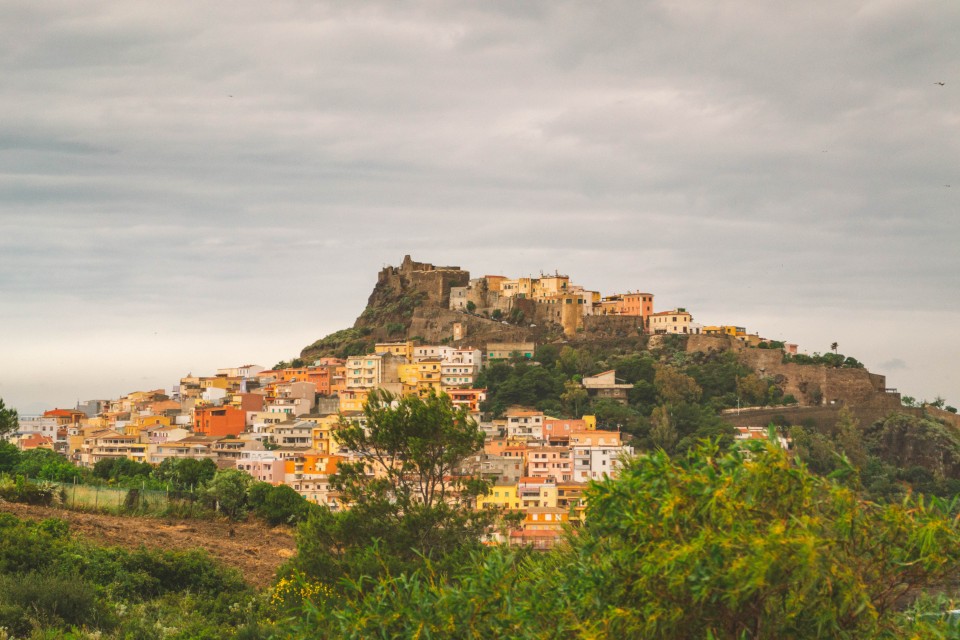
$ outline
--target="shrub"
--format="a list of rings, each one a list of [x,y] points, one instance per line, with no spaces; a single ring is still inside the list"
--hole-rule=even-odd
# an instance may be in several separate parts
[[[18,476],[15,480],[0,481],[0,498],[8,501],[36,505],[48,506],[52,504],[57,494],[56,489],[53,485],[32,483],[27,481],[23,476]]]
[[[294,524],[305,520],[311,504],[290,487],[286,485],[273,486],[267,483],[256,483],[249,488],[248,495],[250,505],[256,515],[273,525],[282,524]]]
[[[0,625],[17,635],[26,635],[36,623],[41,626],[99,626],[107,616],[97,600],[94,587],[77,576],[67,576],[51,573],[29,573],[21,576],[0,575],[0,601],[3,605],[0,609]]]

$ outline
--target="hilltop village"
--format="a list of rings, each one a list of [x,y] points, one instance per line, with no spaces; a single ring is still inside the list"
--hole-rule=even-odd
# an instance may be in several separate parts
[[[307,500],[336,509],[346,508],[328,482],[340,463],[361,460],[366,452],[345,450],[337,442],[337,430],[344,421],[364,423],[364,406],[371,393],[379,389],[397,396],[447,394],[453,404],[466,410],[486,435],[483,449],[462,462],[460,473],[489,480],[493,491],[477,500],[477,508],[494,505],[522,514],[523,524],[509,534],[512,543],[549,547],[570,518],[578,518],[581,494],[588,481],[616,475],[624,455],[633,453],[630,437],[614,425],[599,425],[595,415],[553,416],[528,406],[510,406],[499,417],[483,410],[488,390],[475,384],[482,370],[499,362],[532,362],[542,344],[585,336],[655,339],[673,335],[714,338],[733,349],[753,352],[774,372],[784,354],[796,354],[797,346],[768,340],[737,325],[702,325],[683,307],[656,312],[652,292],[602,293],[587,289],[558,274],[513,279],[495,274],[473,279],[461,269],[415,262],[407,256],[400,267],[387,267],[381,272],[367,308],[352,328],[308,346],[297,360],[270,369],[253,364],[220,369],[209,375],[185,375],[169,390],[136,391],[113,400],[94,400],[20,419],[18,431],[9,437],[22,449],[47,448],[61,452],[77,465],[93,467],[98,461],[120,457],[155,465],[177,458],[211,459],[220,468],[237,468],[259,481],[288,485]],[[899,396],[884,387],[884,379],[861,369],[821,373],[814,391],[805,377],[794,375],[796,403],[813,409],[838,402],[879,403],[877,411],[900,405]],[[576,383],[587,397],[626,405],[632,385],[622,382],[615,369],[580,377]],[[730,417],[739,438],[763,437],[769,417],[761,411],[753,424],[740,418],[740,409]]]

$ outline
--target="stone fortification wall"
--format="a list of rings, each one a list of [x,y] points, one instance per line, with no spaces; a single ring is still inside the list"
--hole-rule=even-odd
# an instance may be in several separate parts
[[[744,351],[747,347],[741,342],[729,336],[721,335],[692,334],[687,336],[686,352],[701,352],[708,353],[712,351]]]
[[[862,428],[886,418],[894,412],[920,417],[926,412],[936,418],[942,419],[946,417],[932,412],[930,407],[923,408],[898,406],[894,408],[884,401],[874,401],[856,405],[845,405],[841,403],[827,406],[807,407],[800,406],[784,407],[747,408],[739,411],[733,409],[725,411],[721,416],[724,421],[738,427],[766,427],[772,423],[778,426],[788,425],[810,425],[825,433],[830,433],[835,427],[839,419],[840,410],[845,406],[859,423]],[[957,415],[946,412],[950,417],[945,420],[960,429],[960,420]]]
[[[461,312],[444,309],[421,307],[416,310],[412,318],[407,334],[408,338],[418,337],[428,344],[448,343],[458,346],[474,346],[481,347],[490,341],[501,342],[537,341],[538,338],[542,340],[542,335],[536,328],[520,327]],[[453,323],[460,323],[466,328],[465,337],[459,341],[453,341]]]
[[[386,295],[414,295],[421,294],[425,304],[447,308],[450,300],[449,296],[450,288],[454,286],[466,286],[470,279],[468,271],[463,270],[456,266],[436,266],[429,263],[413,262],[408,254],[399,267],[387,266],[379,272],[377,284],[367,306],[377,304]]]
[[[831,433],[840,418],[840,409],[846,406],[855,419],[859,421],[862,428],[897,412],[920,416],[923,412],[919,409],[908,407],[892,407],[884,402],[869,402],[856,405],[845,405],[841,403],[820,407],[770,407],[741,409],[738,414],[736,409],[728,409],[722,414],[723,421],[731,424],[736,427],[766,427],[772,423],[781,426],[785,424],[814,426],[824,433]]]
[[[900,394],[886,392],[886,376],[871,373],[865,369],[831,367],[783,362],[783,354],[780,350],[749,348],[740,341],[728,336],[690,335],[685,349],[689,352],[735,351],[740,361],[761,376],[771,378],[783,389],[784,393],[794,395],[802,406],[851,405],[865,405],[888,411],[896,410],[900,405]]]
[[[739,352],[740,360],[760,375],[772,378],[783,388],[785,394],[792,394],[804,405],[839,403],[857,405],[874,403],[894,410],[900,406],[900,394],[886,392],[885,376],[873,374],[863,368],[836,368],[819,365],[805,365],[781,361],[784,355],[778,350],[746,349]]]
[[[583,339],[625,337],[636,337],[642,332],[643,322],[642,317],[632,316],[597,315],[584,317],[582,335]]]

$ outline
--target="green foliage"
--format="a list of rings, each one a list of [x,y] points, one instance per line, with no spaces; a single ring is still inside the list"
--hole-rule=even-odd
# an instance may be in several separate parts
[[[247,491],[253,480],[250,475],[237,469],[224,469],[218,471],[213,478],[207,485],[203,493],[203,498],[206,504],[212,507],[229,518],[239,520],[245,516],[248,504]]]
[[[695,403],[699,401],[702,395],[702,390],[693,378],[683,373],[673,366],[657,364],[655,368],[654,386],[661,401],[668,404],[687,403]]]
[[[48,449],[37,448],[22,452],[16,472],[32,479],[37,479],[61,482],[70,482],[83,479],[87,472],[72,463],[59,453]]]
[[[282,524],[294,524],[304,521],[313,505],[307,501],[299,494],[287,485],[279,485],[275,486],[264,482],[254,482],[248,489],[248,502],[250,507],[256,515],[273,525]]]
[[[94,586],[76,576],[48,572],[17,575],[0,575],[0,626],[16,636],[25,636],[36,627],[52,627],[87,626],[91,627],[110,626],[110,616],[107,603],[98,600]]]
[[[202,486],[209,482],[214,476],[216,472],[216,465],[212,459],[174,458],[166,458],[153,471],[154,477],[163,482],[171,482],[175,488],[184,489]]]
[[[900,414],[893,414],[884,420],[879,421],[865,430],[863,437],[869,452],[887,463],[902,469],[921,467],[928,470],[936,480],[960,480],[960,432],[956,428],[945,425],[932,419]]]
[[[0,438],[2,438],[8,434],[17,430],[19,425],[19,420],[18,413],[15,409],[6,407],[6,406],[2,398],[0,398]]]
[[[425,559],[442,563],[479,547],[480,537],[496,514],[472,508],[476,497],[489,489],[486,483],[454,475],[462,459],[482,448],[484,435],[463,409],[455,409],[446,395],[396,398],[384,392],[372,393],[365,408],[366,425],[343,423],[335,435],[341,447],[368,454],[356,462],[340,464],[330,483],[340,494],[340,501],[350,505],[350,509],[334,513],[324,506],[311,511],[307,521],[299,526],[297,567],[309,576],[330,583],[345,574],[357,577],[419,566]],[[385,551],[381,557],[371,551],[375,548]],[[382,558],[389,558],[389,564],[381,564]]]
[[[853,491],[793,463],[789,455],[771,443],[750,443],[748,451],[721,453],[716,444],[704,444],[673,460],[663,451],[631,460],[618,479],[605,479],[587,489],[585,526],[564,545],[547,554],[522,556],[500,549],[474,556],[450,579],[428,565],[411,574],[348,581],[338,599],[324,597],[307,603],[302,617],[287,630],[293,636],[343,637],[546,638],[648,638],[677,639],[935,637],[937,624],[914,612],[932,610],[928,603],[904,614],[899,602],[949,580],[960,557],[960,524],[941,503],[913,501],[883,506],[861,501]]]
[[[476,385],[488,388],[488,397],[481,409],[500,417],[510,405],[540,406],[548,402],[562,403],[562,396],[565,391],[565,376],[557,370],[531,364],[521,360],[514,363],[504,362],[495,362],[484,368],[477,377]]]
[[[0,474],[14,473],[19,466],[21,458],[21,452],[15,445],[5,440],[0,440]]]
[[[467,301],[466,305],[466,309],[470,314],[475,313],[476,309],[476,304],[472,301]]]
[[[815,353],[811,356],[803,354],[793,354],[783,353],[782,362],[804,365],[821,365],[834,368],[864,368],[864,365],[852,357],[847,357],[842,354],[836,353],[824,353],[826,354]]]
[[[53,485],[45,483],[41,484],[27,481],[21,474],[14,478],[6,477],[0,479],[0,499],[27,504],[49,506],[56,500],[57,493]]]
[[[71,538],[66,523],[58,520],[47,520],[37,523],[22,521],[8,514],[0,513],[0,625],[18,637],[81,638],[87,635],[71,635],[71,628],[88,630],[92,637],[139,638],[169,637],[175,631],[178,638],[209,638],[236,637],[262,627],[251,620],[256,614],[254,593],[243,582],[238,572],[218,565],[204,552],[197,550],[171,552],[142,549],[132,551],[99,547]]]
[[[771,444],[754,448],[749,459],[737,450],[721,456],[715,447],[704,447],[675,462],[662,453],[639,458],[625,469],[619,481],[604,481],[587,496],[587,520],[577,545],[604,560],[586,574],[609,596],[597,614],[606,614],[605,631],[629,637],[740,637],[867,637],[893,622],[896,600],[908,590],[935,585],[953,570],[960,530],[939,505],[929,503],[880,506],[860,502],[854,492],[791,463],[789,456]]]
[[[333,333],[315,342],[304,349],[304,353],[312,354],[311,357],[332,356],[343,358],[370,352],[374,346],[374,342],[368,338],[369,329],[365,335],[361,329],[353,328],[347,328]]]
[[[139,462],[123,457],[116,458],[106,458],[95,463],[93,470],[93,476],[100,479],[116,481],[122,479],[145,479],[151,476],[154,467],[148,463],[144,462]]]
[[[406,329],[406,324],[399,322],[392,322],[386,324],[386,330],[389,335],[394,335],[403,333]]]

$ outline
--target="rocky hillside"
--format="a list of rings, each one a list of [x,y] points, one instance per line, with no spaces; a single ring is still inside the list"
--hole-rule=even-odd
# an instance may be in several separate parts
[[[553,339],[559,330],[550,326],[530,326],[530,323],[512,324],[469,313],[449,309],[450,287],[464,286],[470,281],[470,273],[455,266],[437,266],[413,261],[408,254],[399,267],[387,267],[380,271],[376,283],[365,308],[352,327],[329,335],[304,348],[300,357],[308,361],[327,356],[340,357],[369,352],[376,342],[415,339],[426,343],[484,345],[488,342],[533,340],[540,342]],[[455,339],[455,324],[459,326],[460,339]]]
[[[300,358],[310,361],[329,356],[342,358],[373,351],[375,342],[409,340],[427,343],[484,348],[487,343],[529,341],[588,351],[601,361],[611,354],[625,354],[658,349],[667,341],[689,354],[735,352],[738,361],[759,377],[776,385],[782,393],[795,399],[796,405],[744,410],[724,416],[729,422],[746,426],[767,424],[774,415],[798,422],[814,418],[818,423],[833,424],[841,407],[848,406],[865,425],[901,408],[900,395],[886,388],[885,376],[872,373],[859,366],[832,366],[789,361],[780,350],[749,348],[743,343],[727,336],[648,336],[637,330],[637,318],[620,316],[597,316],[585,318],[583,327],[573,336],[565,336],[560,325],[539,318],[536,323],[515,319],[513,323],[469,312],[450,309],[450,287],[463,287],[470,282],[470,273],[457,266],[439,266],[414,261],[407,255],[400,266],[381,269],[366,307],[351,327],[326,336],[303,349]],[[944,413],[946,421],[957,421],[957,415]],[[534,317],[532,310],[526,317]]]

